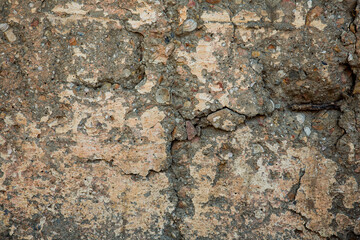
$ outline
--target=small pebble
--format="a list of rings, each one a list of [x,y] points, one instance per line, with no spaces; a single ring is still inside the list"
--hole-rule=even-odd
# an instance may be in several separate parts
[[[103,91],[107,91],[110,90],[112,85],[110,85],[112,84],[107,82],[103,84],[102,89]]]
[[[197,133],[195,127],[193,125],[190,121],[186,121],[186,130],[188,138],[188,140],[190,140],[194,139]]]
[[[262,146],[258,144],[254,144],[253,147],[253,153],[255,154],[259,153],[263,153],[264,151],[263,147]]]
[[[77,45],[77,42],[75,37],[72,37],[69,41],[70,46],[73,46]]]
[[[38,18],[34,18],[30,25],[30,26],[35,27],[37,27],[38,26],[40,22]]]
[[[349,52],[348,61],[350,61],[354,60],[353,55],[350,53]]]
[[[186,108],[190,108],[191,106],[191,102],[190,101],[186,101],[183,106]]]
[[[257,58],[260,56],[260,52],[258,51],[253,51],[252,53],[252,57]]]
[[[123,72],[123,76],[126,78],[130,76],[131,75],[131,71],[129,69],[125,69]]]
[[[189,0],[188,7],[191,8],[196,6],[196,4],[194,0]]]
[[[268,103],[268,110],[269,112],[273,112],[275,110],[275,106],[274,102],[270,99]]]
[[[197,27],[197,22],[195,20],[191,19],[188,19],[184,22],[183,27],[183,31],[186,32],[190,32],[194,31]]]
[[[162,89],[158,89],[156,93],[156,101],[159,103],[168,103],[170,100],[170,95],[169,91],[165,88],[160,88]]]
[[[17,39],[15,35],[16,34],[14,34],[12,29],[10,29],[6,31],[5,34],[5,35],[8,40],[8,41],[12,43],[16,41]]]
[[[305,121],[305,115],[300,113],[296,115],[296,120],[301,124],[303,124]]]
[[[305,127],[304,130],[305,134],[308,136],[310,136],[311,132],[311,131],[309,127]]]
[[[354,87],[353,94],[360,94],[360,82],[357,82]]]
[[[259,63],[255,60],[251,59],[250,61],[250,65],[252,69],[256,71],[257,73],[261,73],[263,70],[263,65]]]
[[[173,52],[175,48],[175,47],[174,43],[170,43],[170,45],[169,43],[167,47],[166,45],[165,54],[166,56],[170,56]]]
[[[1,23],[0,26],[0,30],[3,32],[7,31],[9,27],[10,26],[6,23]]]

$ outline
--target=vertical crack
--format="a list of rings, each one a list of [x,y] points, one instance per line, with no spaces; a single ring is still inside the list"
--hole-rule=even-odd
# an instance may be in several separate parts
[[[300,168],[299,174],[299,178],[298,182],[294,185],[292,187],[287,195],[287,196],[291,201],[295,201],[297,194],[299,187],[300,189],[301,184],[301,180],[305,173],[305,169],[303,167],[301,170]]]
[[[173,146],[177,141],[178,140],[175,140],[171,141],[169,153],[170,155],[170,164],[167,170],[168,172],[168,176],[172,185],[172,189],[175,195],[175,200],[176,198],[174,205],[175,206],[170,216],[172,223],[173,227],[171,229],[166,231],[168,236],[172,237],[172,239],[181,240],[185,239],[185,238],[180,228],[181,218],[177,216],[178,209],[179,207],[180,197],[178,191],[178,186],[179,180],[176,173],[175,174],[174,165],[173,150]]]

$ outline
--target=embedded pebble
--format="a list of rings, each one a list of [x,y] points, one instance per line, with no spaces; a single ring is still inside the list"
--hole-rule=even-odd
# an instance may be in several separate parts
[[[123,76],[126,78],[130,76],[131,75],[131,71],[129,69],[125,69],[123,72]]]
[[[194,31],[197,27],[197,22],[195,20],[191,19],[188,19],[184,22],[183,27],[183,31],[186,32],[190,32]]]
[[[305,134],[308,136],[310,136],[311,132],[311,131],[309,127],[305,127],[304,130]]]
[[[166,48],[165,50],[165,54],[167,57],[171,55],[175,48],[175,47],[174,43],[169,43]]]
[[[158,89],[156,93],[156,101],[159,103],[168,103],[170,100],[170,94],[168,90],[169,89],[163,88],[159,89]]]
[[[3,32],[7,31],[9,27],[10,26],[6,23],[1,23],[0,26],[0,30]]]
[[[107,82],[103,84],[102,89],[103,91],[107,91],[110,90],[112,85],[110,85],[112,84]]]
[[[255,154],[259,153],[263,153],[264,151],[263,147],[262,146],[258,144],[254,144],[253,147],[253,153]]]
[[[360,94],[360,82],[357,82],[354,87],[353,92],[353,94]]]
[[[173,140],[174,139],[182,141],[187,140],[187,133],[184,122],[180,123],[179,121],[175,127],[172,133]]]
[[[252,57],[257,58],[260,56],[260,52],[258,51],[253,51],[252,53]]]
[[[11,43],[16,41],[17,39],[15,35],[16,34],[14,34],[12,29],[10,29],[6,31],[5,34],[5,35],[9,42],[11,42]]]
[[[270,99],[269,100],[267,103],[267,109],[269,113],[270,111],[270,113],[274,111],[275,110],[275,106],[274,102]]]
[[[255,60],[251,59],[250,61],[250,65],[253,70],[258,73],[261,73],[263,70],[263,65],[259,63]]]
[[[188,138],[188,140],[190,140],[194,139],[197,133],[196,129],[195,128],[191,122],[190,121],[186,121],[186,130]]]
[[[301,124],[303,124],[305,121],[305,115],[300,113],[296,115],[296,120]]]

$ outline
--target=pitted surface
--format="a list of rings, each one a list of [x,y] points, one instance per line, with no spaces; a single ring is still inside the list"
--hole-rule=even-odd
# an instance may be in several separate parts
[[[0,239],[298,239],[358,239],[360,235],[360,119],[359,2],[352,0],[322,1],[267,0],[263,1],[241,0],[162,0],[102,1],[92,0],[70,1],[61,0],[39,1],[0,0]]]

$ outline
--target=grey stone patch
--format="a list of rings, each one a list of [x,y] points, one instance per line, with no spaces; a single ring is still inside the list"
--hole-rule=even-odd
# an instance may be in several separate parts
[[[223,109],[218,111],[207,116],[207,119],[213,127],[226,131],[233,131],[235,130],[237,125],[244,123],[246,117],[243,115],[241,115],[228,109]]]

